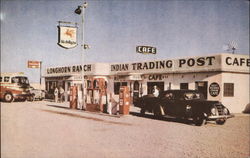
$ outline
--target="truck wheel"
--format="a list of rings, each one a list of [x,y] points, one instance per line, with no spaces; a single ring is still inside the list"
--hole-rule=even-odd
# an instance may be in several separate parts
[[[32,102],[36,99],[35,98],[34,94],[27,99],[27,100],[31,102]]]
[[[223,125],[226,121],[226,119],[217,119],[216,122],[216,124],[221,125]]]
[[[28,99],[24,98],[26,99],[22,99],[19,101],[24,102]]]
[[[12,102],[14,99],[12,94],[10,93],[6,93],[4,96],[4,100],[7,102]]]

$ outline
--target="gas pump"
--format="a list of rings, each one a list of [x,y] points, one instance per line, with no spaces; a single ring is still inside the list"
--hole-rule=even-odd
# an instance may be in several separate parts
[[[121,86],[119,92],[119,113],[124,115],[128,115],[129,113],[130,106],[130,102],[131,96],[130,98],[129,88],[126,86]]]
[[[106,106],[107,102],[107,98],[106,100],[107,95],[106,93],[107,83],[104,78],[99,78],[95,77],[93,78],[89,78],[87,86],[87,99],[86,110],[88,111],[92,111],[99,112],[97,111],[106,112],[106,110],[104,108],[104,103]]]
[[[70,89],[70,108],[73,109],[77,109],[77,86],[71,86]]]

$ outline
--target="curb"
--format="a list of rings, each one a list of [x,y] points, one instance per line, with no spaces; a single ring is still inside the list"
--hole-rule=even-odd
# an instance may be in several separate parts
[[[66,104],[60,103],[50,102],[45,104],[48,105],[46,106],[57,108],[66,109],[70,112],[82,112],[90,114],[94,114],[103,116],[107,116],[112,117],[119,118],[123,116],[127,116],[126,115],[122,115],[118,114],[119,115],[113,115],[112,113],[112,115],[105,113],[98,112],[94,112],[78,109],[72,109],[67,106],[64,105]]]

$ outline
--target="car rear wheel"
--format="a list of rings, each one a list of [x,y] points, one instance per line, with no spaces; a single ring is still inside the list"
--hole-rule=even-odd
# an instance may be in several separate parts
[[[164,114],[163,107],[160,105],[156,107],[153,112],[155,117],[157,118],[161,118]]]
[[[141,108],[140,113],[141,115],[145,115],[145,109],[143,108]]]
[[[216,124],[221,125],[223,125],[226,121],[226,119],[217,119],[216,122]]]
[[[6,93],[4,96],[4,100],[7,102],[12,102],[14,99],[12,94],[10,93]]]

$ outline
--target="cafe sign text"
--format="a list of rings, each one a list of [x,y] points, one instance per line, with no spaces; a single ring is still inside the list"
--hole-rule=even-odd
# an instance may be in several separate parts
[[[156,54],[156,47],[146,46],[137,46],[136,49],[137,54],[138,53],[147,54]]]

